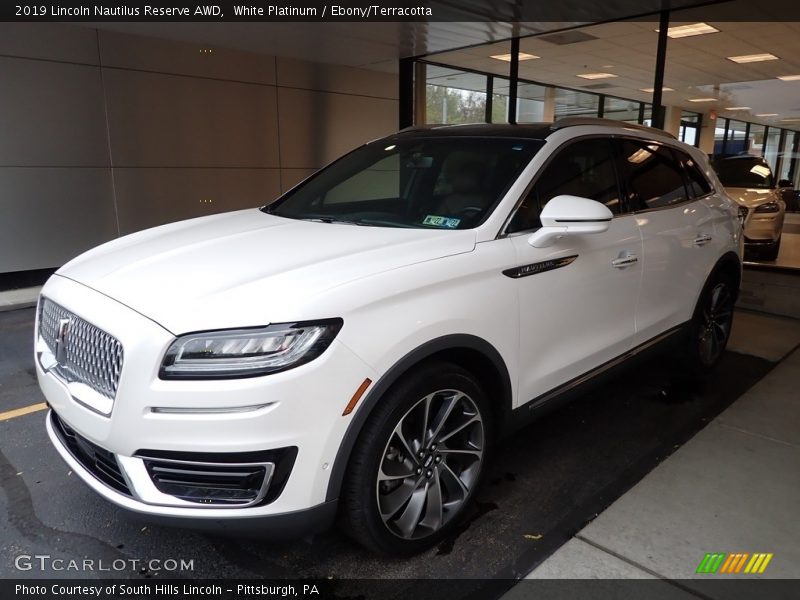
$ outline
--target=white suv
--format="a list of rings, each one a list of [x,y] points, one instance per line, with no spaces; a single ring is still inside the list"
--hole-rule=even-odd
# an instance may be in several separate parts
[[[376,551],[411,554],[436,542],[455,526],[480,483],[490,444],[660,341],[679,340],[689,366],[703,370],[715,365],[727,342],[740,276],[742,237],[736,204],[726,196],[702,153],[658,131],[604,120],[566,119],[555,124],[458,126],[411,129],[365,145],[320,171],[266,207],[200,218],[143,231],[100,246],[65,265],[45,284],[39,304],[35,346],[38,380],[50,407],[46,425],[52,442],[73,471],[104,498],[155,520],[187,525],[243,529],[269,536],[298,535],[327,528],[338,516],[357,540]]]

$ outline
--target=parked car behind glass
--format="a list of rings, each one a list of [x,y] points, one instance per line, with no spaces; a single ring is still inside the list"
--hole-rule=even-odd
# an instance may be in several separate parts
[[[746,250],[756,252],[766,260],[776,260],[780,249],[782,232],[786,208],[783,191],[792,184],[787,181],[776,181],[770,166],[763,158],[749,155],[728,157],[715,161],[713,165],[727,193],[738,203],[747,210],[744,232]]]

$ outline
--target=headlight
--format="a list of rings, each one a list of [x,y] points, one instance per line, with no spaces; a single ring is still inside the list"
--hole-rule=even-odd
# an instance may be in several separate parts
[[[756,207],[754,212],[759,213],[772,213],[779,212],[780,209],[778,203],[773,201],[769,201]]]
[[[321,321],[299,323],[275,324],[260,328],[199,332],[182,336],[176,339],[167,350],[159,375],[163,379],[213,379],[250,377],[269,374],[299,366],[316,358],[328,347],[343,325],[342,319],[329,319]]]

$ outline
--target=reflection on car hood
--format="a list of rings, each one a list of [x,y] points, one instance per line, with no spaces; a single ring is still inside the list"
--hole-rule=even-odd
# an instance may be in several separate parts
[[[748,188],[726,187],[725,190],[727,194],[739,204],[748,208],[753,208],[763,203],[780,199],[779,195],[775,189],[760,189]]]
[[[183,221],[139,232],[102,245],[78,257],[58,270],[58,274],[77,281],[127,305],[175,333],[204,329],[250,326],[300,318],[302,306],[326,290],[381,272],[474,249],[476,236],[473,230],[449,231],[372,227],[293,220],[269,215],[253,209]],[[332,317],[337,315],[320,314],[315,317]]]

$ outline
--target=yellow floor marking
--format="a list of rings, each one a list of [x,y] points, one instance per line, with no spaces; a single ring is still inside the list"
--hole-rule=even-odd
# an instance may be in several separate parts
[[[0,413],[0,422],[8,420],[25,415],[47,409],[47,404],[43,402],[25,407],[20,408],[5,412]]]

